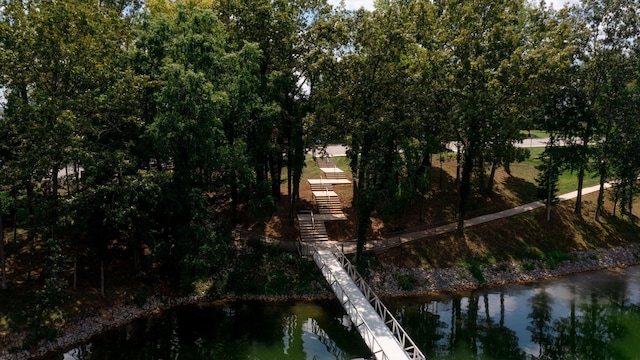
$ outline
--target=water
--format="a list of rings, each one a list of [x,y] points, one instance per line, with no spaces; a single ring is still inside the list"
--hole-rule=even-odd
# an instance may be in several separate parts
[[[271,303],[250,302],[182,307],[151,318],[138,320],[123,328],[99,336],[90,343],[63,354],[56,355],[51,359],[165,359],[169,360],[180,359],[315,359],[319,360],[340,359],[349,359],[368,356],[370,352],[338,303],[326,301],[321,302]]]
[[[481,289],[470,293],[444,297],[414,298],[385,302],[429,359],[640,359],[640,266],[622,270],[587,273],[531,284],[512,285],[496,288]]]
[[[429,359],[640,359],[640,266],[622,270],[587,273],[532,284],[512,285],[447,296],[385,300],[387,305]],[[79,359],[348,359],[371,356],[339,305],[335,302],[261,303],[239,303],[207,305],[177,309],[156,317],[137,321],[124,328],[101,336],[90,343],[54,358]]]

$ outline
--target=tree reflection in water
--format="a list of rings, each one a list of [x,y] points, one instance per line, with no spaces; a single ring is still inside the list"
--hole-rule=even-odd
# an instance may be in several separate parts
[[[424,299],[389,300],[389,308],[393,310],[407,331],[430,359],[637,359],[640,346],[640,266],[621,271],[582,274],[537,284],[517,285],[492,289],[483,289],[466,294]]]

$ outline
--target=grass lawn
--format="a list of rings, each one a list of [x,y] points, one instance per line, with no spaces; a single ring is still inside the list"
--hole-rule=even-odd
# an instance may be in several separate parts
[[[536,139],[538,138],[543,139],[549,138],[549,133],[546,132],[541,130],[522,130],[521,133],[524,134],[529,138],[529,133],[531,136],[531,138]]]
[[[536,185],[536,178],[539,171],[534,168],[542,162],[538,158],[545,148],[530,148],[531,155],[529,159],[521,163],[512,164],[511,169],[513,175],[533,184]],[[577,173],[566,170],[562,172],[562,173],[559,179],[559,194],[564,194],[576,190],[578,185]],[[588,187],[596,185],[600,182],[597,173],[587,171],[585,175],[583,187]]]

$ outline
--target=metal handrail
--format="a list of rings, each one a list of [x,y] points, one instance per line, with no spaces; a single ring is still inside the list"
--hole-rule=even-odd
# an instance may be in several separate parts
[[[315,262],[329,283],[332,289],[356,327],[360,332],[363,339],[367,344],[374,355],[378,358],[380,354],[380,360],[393,360],[385,354],[381,345],[377,340],[372,329],[370,329],[357,308],[351,301],[340,285],[338,284],[337,280],[330,270],[320,259],[316,246],[313,249],[313,257]]]
[[[340,249],[336,245],[334,254],[342,266],[347,272],[370,303],[383,321],[389,328],[398,342],[400,343],[411,359],[418,360],[426,360],[425,356],[391,313],[386,307],[367,283],[362,277]]]

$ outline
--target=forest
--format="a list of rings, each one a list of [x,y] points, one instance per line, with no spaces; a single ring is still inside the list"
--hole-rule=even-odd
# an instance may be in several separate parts
[[[258,221],[274,213],[284,197],[291,222],[295,213],[307,151],[332,143],[347,144],[358,220],[353,236],[365,243],[372,212],[393,213],[431,192],[432,154],[441,153],[448,142],[457,142],[458,231],[461,236],[471,194],[491,194],[495,172],[527,157],[528,151],[515,146],[532,130],[544,131],[551,139],[542,155],[539,180],[540,198],[553,205],[559,171],[571,169],[579,179],[575,213],[581,215],[580,191],[586,172],[597,173],[601,187],[597,210],[605,199],[604,184],[613,181],[616,205],[622,215],[632,217],[640,166],[640,3],[634,0],[584,0],[576,6],[555,10],[543,1],[535,4],[522,0],[377,0],[373,11],[330,6],[325,0],[100,0],[1,0],[0,5],[0,86],[4,94],[0,124],[0,229],[1,289],[8,288],[4,261],[15,246],[16,231],[24,232],[29,250],[12,256],[44,271],[33,290],[44,306],[53,306],[84,275],[76,264],[87,261],[99,269],[104,297],[105,262],[118,257],[135,274],[163,273],[188,288],[197,278],[216,277],[229,260],[231,231],[247,215]]]

